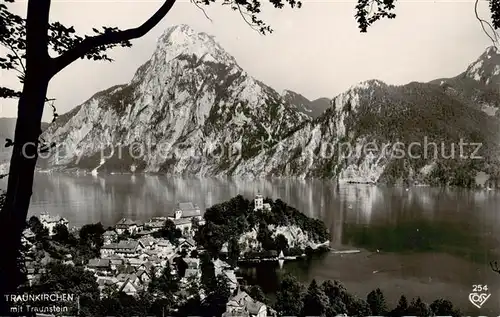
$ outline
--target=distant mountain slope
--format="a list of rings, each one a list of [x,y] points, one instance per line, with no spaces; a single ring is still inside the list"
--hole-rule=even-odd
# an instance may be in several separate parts
[[[330,107],[330,99],[326,98],[319,98],[313,101],[311,101],[302,95],[297,93],[290,90],[285,90],[282,94],[283,99],[287,102],[296,107],[298,111],[311,117],[312,118],[316,118],[322,114],[326,109]]]
[[[499,140],[498,120],[448,95],[439,87],[433,84],[413,83],[402,86],[390,86],[376,80],[370,80],[354,86],[333,100],[334,107],[330,108],[324,114],[295,133],[279,145],[255,158],[235,170],[235,174],[256,176],[275,175],[296,175],[304,177],[333,177],[345,182],[379,183],[418,182],[464,186],[469,186],[478,171],[485,171],[498,176]],[[459,159],[459,144],[461,138],[468,143],[482,143],[483,145],[477,155],[486,158],[479,160]],[[470,155],[475,147],[464,147],[464,154]],[[424,144],[437,143],[438,155],[434,156],[434,147]],[[448,155],[455,146],[455,157],[450,159],[443,157]],[[406,153],[401,157],[397,151],[399,147]],[[412,143],[419,144],[413,147],[409,149]],[[351,155],[346,154],[351,147]],[[428,151],[424,153],[426,146]],[[383,150],[386,145],[390,146]]]
[[[11,148],[6,148],[5,143],[6,139],[14,139],[14,132],[16,129],[16,118],[0,118],[0,164],[10,161]],[[42,130],[45,130],[49,125],[48,123],[42,122]]]
[[[439,85],[448,94],[456,98],[462,102],[480,109],[487,113],[488,115],[500,117],[498,110],[500,106],[500,55],[498,51],[495,47],[489,47],[479,58],[468,66],[465,72],[453,78],[446,78],[434,80],[431,83]]]
[[[12,147],[6,148],[5,145],[6,139],[14,139],[14,135],[16,122],[16,118],[0,118],[0,174],[5,173],[8,168],[8,163],[10,160]],[[44,130],[48,127],[49,123],[42,123],[42,130]]]

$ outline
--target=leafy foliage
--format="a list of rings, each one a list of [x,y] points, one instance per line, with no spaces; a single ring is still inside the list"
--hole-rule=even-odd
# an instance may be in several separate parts
[[[221,316],[226,310],[226,304],[231,294],[229,287],[227,278],[222,275],[218,275],[215,279],[212,284],[205,290],[207,295],[202,304],[202,307],[204,311],[204,316]]]
[[[173,244],[177,244],[180,237],[181,238],[182,237],[182,233],[180,229],[176,228],[176,227],[173,221],[169,219],[168,218],[165,222],[164,226],[161,230],[160,233],[162,237],[168,240]]]
[[[268,300],[261,287],[257,285],[252,285],[248,287],[246,287],[245,291],[255,300],[266,304],[268,301]]]
[[[6,193],[3,191],[1,191],[0,194],[0,211],[3,206],[5,202],[6,197]]]
[[[327,313],[329,304],[329,299],[323,291],[318,285],[315,279],[313,279],[308,288],[307,292],[304,297],[303,302],[304,303],[303,308],[303,315],[308,316],[323,316]]]
[[[269,229],[268,225],[281,226],[297,226],[309,235],[314,242],[323,242],[329,239],[328,231],[322,221],[308,217],[293,207],[289,206],[279,199],[275,201],[267,199],[265,201],[271,205],[271,211],[266,211],[254,210],[254,204],[240,195],[239,195],[227,201],[213,206],[207,209],[204,215],[206,223],[199,228],[195,235],[195,239],[198,244],[202,246],[214,257],[218,255],[224,243],[233,241],[232,246],[233,256],[235,251],[234,239],[253,229],[258,229],[257,239],[262,245],[263,251],[276,251],[279,245],[280,249],[286,251],[288,248],[288,242],[284,236],[273,238],[272,233]]]
[[[167,264],[162,271],[162,273],[159,278],[154,273],[151,280],[149,284],[149,289],[151,293],[157,294],[161,294],[164,298],[172,297],[173,294],[179,290],[179,281],[178,277],[173,274],[170,266],[167,261]]]
[[[297,279],[293,276],[288,274],[282,280],[278,291],[276,295],[277,300],[276,305],[276,309],[281,315],[286,316],[297,316],[301,314],[304,308],[304,304],[302,300],[305,292],[303,285],[299,283]]]
[[[57,224],[54,228],[54,233],[53,240],[63,243],[67,243],[70,238],[70,234],[67,227],[65,225],[61,224]]]
[[[82,261],[87,261],[91,258],[98,257],[100,253],[101,248],[104,243],[103,234],[105,230],[101,223],[94,224],[85,225],[80,229],[79,236],[79,243],[78,252],[84,260]]]
[[[37,241],[42,241],[46,240],[49,236],[49,232],[47,228],[44,227],[40,221],[37,216],[33,216],[29,219],[28,224],[28,226],[35,235]]]
[[[26,19],[9,11],[6,4],[0,4],[0,44],[8,50],[4,57],[0,57],[0,68],[7,70],[12,70],[18,73],[18,79],[23,83],[26,70],[25,62],[26,56]],[[54,52],[60,55],[72,49],[91,36],[81,36],[77,35],[74,27],[68,27],[56,21],[50,24],[48,28],[49,39],[48,48],[50,52]],[[84,58],[95,60],[113,61],[107,54],[106,51],[116,46],[131,47],[131,42],[127,40],[122,42],[97,46],[85,54]],[[20,97],[21,92],[5,87],[0,87],[0,98],[7,98]],[[117,27],[102,27],[101,30],[93,28],[94,36],[115,33],[119,31]],[[13,0],[3,2],[14,2]]]
[[[361,32],[367,32],[367,28],[375,22],[383,18],[387,18],[392,19],[396,17],[396,14],[391,11],[395,8],[395,0],[358,0],[358,4],[356,6],[356,12],[355,16],[356,18]]]
[[[55,262],[51,262],[46,267],[46,273],[42,274],[37,284],[33,286],[32,292],[36,294],[38,293],[45,294],[54,292],[69,294],[74,294],[74,296],[80,296],[80,304],[83,311],[87,311],[95,313],[96,308],[94,304],[99,302],[99,292],[98,285],[92,272],[86,271],[81,267],[77,267],[70,265],[66,265]],[[39,302],[35,304],[43,305],[45,303]],[[75,301],[73,309],[77,309]]]
[[[378,316],[382,316],[386,314],[387,310],[387,306],[384,295],[383,295],[382,291],[378,288],[377,289],[370,292],[367,296],[367,302],[369,306],[372,313],[373,314]]]
[[[286,274],[283,278],[276,294],[276,301],[274,306],[280,316],[337,316],[343,314],[351,316],[460,316],[460,311],[454,307],[450,301],[443,299],[437,299],[429,306],[419,298],[414,298],[410,304],[403,294],[398,303],[394,309],[390,310],[388,309],[383,292],[379,289],[371,291],[367,296],[367,301],[357,297],[347,291],[347,289],[338,281],[325,280],[320,286],[315,280],[312,280],[307,289],[292,275]]]
[[[459,309],[454,308],[452,303],[448,300],[442,299],[438,299],[431,303],[430,308],[436,316],[451,316],[455,317],[462,316],[462,314]]]

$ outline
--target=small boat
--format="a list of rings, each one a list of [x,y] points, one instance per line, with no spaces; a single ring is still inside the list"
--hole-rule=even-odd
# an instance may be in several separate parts
[[[335,250],[331,251],[332,253],[337,254],[352,254],[359,253],[362,251],[358,250]]]
[[[283,253],[283,251],[280,251],[278,258],[279,259],[285,259],[285,257]]]

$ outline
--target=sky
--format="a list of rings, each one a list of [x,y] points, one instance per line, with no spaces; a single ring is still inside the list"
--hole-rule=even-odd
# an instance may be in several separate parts
[[[264,5],[261,17],[273,27],[274,33],[262,36],[247,25],[238,13],[217,3],[204,8],[210,20],[206,18],[203,12],[187,0],[178,0],[166,17],[152,30],[142,38],[132,41],[133,48],[115,48],[109,54],[115,61],[111,63],[79,60],[70,65],[55,77],[50,83],[48,97],[56,99],[55,105],[61,114],[84,102],[94,94],[111,86],[129,82],[138,67],[149,59],[155,48],[157,39],[170,25],[187,24],[196,30],[211,34],[238,62],[249,74],[279,91],[289,89],[302,94],[309,99],[324,97],[332,98],[362,80],[379,79],[390,84],[403,84],[413,81],[428,81],[438,78],[455,76],[462,72],[491,44],[474,15],[474,2],[455,0],[445,1],[399,0],[396,9],[397,19],[380,21],[369,28],[368,33],[360,33],[354,17],[356,1],[321,0],[306,0],[300,9],[275,9],[269,5]],[[92,27],[115,26],[122,28],[137,27],[161,6],[161,1],[140,1],[52,0],[51,20],[74,26],[80,34],[91,34]],[[15,117],[17,112],[15,101],[0,100],[0,117]],[[0,77],[3,86],[13,87],[17,86],[14,74],[3,71]],[[18,14],[26,14],[26,1],[19,1],[10,7]],[[479,5],[479,14],[489,21],[488,3],[483,0]],[[46,107],[43,120],[48,121],[52,118],[50,107]]]

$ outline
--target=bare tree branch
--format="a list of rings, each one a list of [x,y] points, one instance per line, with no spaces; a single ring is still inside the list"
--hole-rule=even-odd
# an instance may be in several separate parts
[[[54,75],[76,60],[83,57],[93,49],[100,46],[118,43],[142,37],[160,22],[170,10],[173,6],[176,0],[165,0],[164,4],[146,21],[138,27],[120,31],[107,32],[96,36],[88,37],[58,57],[53,59],[53,67],[51,75]]]
[[[236,3],[237,4],[235,4],[239,12],[245,23],[247,23],[250,27],[251,28],[257,32],[262,35],[260,31],[256,25],[247,20],[246,16],[244,15],[250,15],[242,10],[240,5]],[[251,15],[250,16],[251,18]]]
[[[496,261],[492,261],[491,263],[490,261],[490,266],[493,271],[499,274],[500,274],[500,269],[498,265],[498,262]]]
[[[498,40],[498,34],[490,23],[480,17],[478,13],[478,6],[479,0],[476,0],[474,9],[476,18],[480,23],[484,33],[488,36],[493,43],[494,46],[497,46]],[[488,33],[484,25],[486,24],[492,30],[494,38]]]
[[[199,9],[200,9],[205,16],[209,21],[213,23],[213,20],[208,16],[206,12],[199,4],[197,0],[191,0],[192,3]]]

